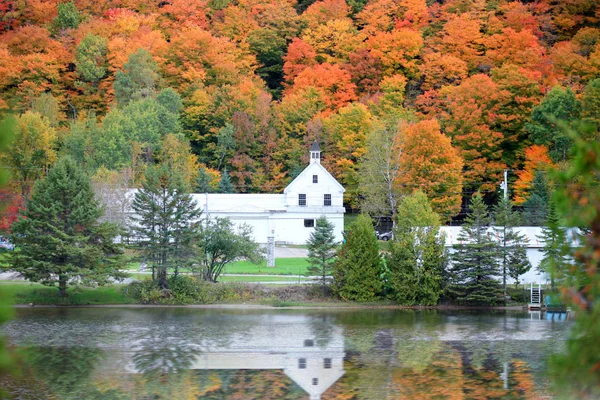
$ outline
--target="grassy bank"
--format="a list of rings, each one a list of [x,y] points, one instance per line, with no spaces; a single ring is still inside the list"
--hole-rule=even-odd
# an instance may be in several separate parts
[[[215,284],[200,282],[189,284],[170,286],[174,292],[166,296],[148,281],[137,284],[129,285],[115,285],[93,288],[69,288],[67,298],[58,298],[58,289],[37,284],[18,282],[0,282],[0,292],[11,300],[12,304],[57,305],[126,305],[145,304],[184,305],[199,304],[239,304],[266,305],[280,307],[401,307],[392,301],[382,300],[371,303],[346,302],[329,295],[323,295],[321,287],[317,285],[271,285],[234,281]],[[514,296],[515,302],[510,302],[509,306],[521,306],[527,303],[526,299],[518,299]],[[432,307],[442,309],[458,306],[446,304]],[[459,306],[459,308],[473,308]]]
[[[59,298],[57,289],[33,283],[15,282],[0,282],[0,291],[6,294],[13,304],[29,304],[31,303],[41,305],[90,305],[113,304],[135,304],[136,300],[124,294],[121,290],[121,285],[113,285],[95,288],[80,288],[82,289],[70,288],[67,290],[68,296],[65,298]]]

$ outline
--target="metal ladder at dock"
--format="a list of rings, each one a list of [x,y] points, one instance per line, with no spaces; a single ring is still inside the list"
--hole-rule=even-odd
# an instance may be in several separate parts
[[[541,301],[541,284],[537,284],[535,287],[533,283],[531,283],[530,286],[530,303],[528,308],[531,309],[541,309],[542,304]]]

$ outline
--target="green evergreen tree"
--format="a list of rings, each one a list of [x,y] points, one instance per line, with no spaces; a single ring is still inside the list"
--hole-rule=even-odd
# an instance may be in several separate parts
[[[513,279],[515,284],[515,288],[518,286],[520,277],[531,269],[532,266],[528,259],[527,254],[527,248],[524,246],[518,246],[513,248],[511,253],[508,256],[507,264],[508,272],[509,276]]]
[[[75,281],[87,284],[106,284],[113,278],[122,278],[126,275],[118,271],[123,267],[122,248],[115,240],[120,232],[115,224],[97,222],[104,212],[95,197],[93,189],[89,179],[72,158],[64,157],[55,164],[46,177],[35,184],[31,197],[21,218],[11,226],[11,242],[15,244],[18,250],[11,253],[10,261],[11,269],[22,274],[25,279],[51,286],[58,286],[59,296],[66,296],[68,284]]]
[[[502,292],[498,283],[495,278],[499,275],[498,260],[498,247],[488,234],[490,223],[487,208],[481,195],[477,193],[471,200],[471,212],[465,220],[458,238],[460,244],[454,246],[454,252],[452,256],[451,279],[452,283],[449,288],[449,292],[459,297],[459,300],[468,304],[481,305],[497,304],[502,302]]]
[[[537,171],[534,177],[532,188],[530,195],[523,205],[523,218],[525,223],[530,226],[543,226],[547,218],[548,208],[549,194],[545,172],[541,171]]]
[[[319,282],[322,286],[323,294],[326,294],[326,289],[328,277],[331,273],[332,266],[335,261],[336,248],[337,244],[335,240],[334,228],[334,224],[330,222],[323,216],[317,219],[315,229],[310,235],[307,242],[309,267],[306,272],[311,275],[319,276]]]
[[[196,191],[199,193],[212,193],[213,191],[212,187],[210,186],[211,178],[210,176],[207,172],[205,168],[201,167],[199,169],[199,173],[196,184]]]
[[[159,79],[158,66],[149,51],[141,47],[129,57],[128,61],[124,66],[124,71],[118,71],[115,75],[114,87],[115,97],[120,107],[126,105],[133,100],[137,100],[141,98],[154,97]]]
[[[234,188],[227,170],[224,170],[222,174],[221,173],[221,178],[218,185],[218,192],[221,193],[235,193],[235,189]]]
[[[79,26],[80,22],[80,15],[73,1],[65,3],[59,3],[57,7],[57,16],[52,22],[51,28],[54,33],[58,33],[63,30],[68,29],[75,29]]]
[[[565,89],[557,85],[549,92],[539,105],[533,108],[531,116],[531,122],[525,127],[536,144],[542,144],[548,146],[549,150],[549,154],[553,161],[558,162],[566,160],[570,149],[572,145],[572,139],[557,125],[557,121],[572,125],[579,123],[581,112],[581,105],[574,92],[569,88]]]
[[[83,81],[98,84],[99,81],[106,76],[107,70],[107,56],[108,52],[106,40],[103,37],[94,35],[90,33],[86,37],[82,39],[76,49],[75,58],[75,63],[79,77]]]
[[[494,207],[493,213],[495,225],[494,230],[499,243],[499,259],[503,282],[503,290],[505,298],[507,294],[507,276],[513,277],[518,271],[527,272],[531,267],[525,249],[527,242],[527,238],[518,232],[515,228],[521,225],[520,223],[521,219],[519,213],[515,211],[508,197],[501,197],[498,202]]]
[[[195,255],[194,249],[200,235],[200,221],[201,211],[191,196],[182,176],[176,171],[164,165],[158,165],[147,168],[142,188],[136,192],[132,205],[134,214],[131,218],[132,237],[136,238],[143,258],[151,263],[154,278],[162,289],[168,289],[168,271],[173,270],[175,275],[179,273],[179,268],[187,266]]]
[[[336,261],[333,266],[332,274],[334,279],[334,287],[336,292],[342,299],[363,302],[370,302],[378,299],[382,290],[383,285],[381,277],[382,269],[382,260],[379,254],[379,247],[372,223],[371,218],[366,215],[361,215],[350,226],[345,235],[345,241],[338,252]]]
[[[557,213],[556,206],[552,200],[549,205],[548,214],[545,226],[542,229],[541,235],[538,238],[544,243],[542,259],[537,267],[538,271],[548,274],[550,276],[551,288],[554,291],[557,281],[565,270],[568,264],[568,260],[566,255],[567,241],[567,237],[565,229],[560,226],[560,219]]]
[[[598,132],[600,129],[600,79],[594,79],[587,84],[582,100],[582,120],[593,125],[595,129],[590,130],[592,134],[587,134],[585,138],[587,140],[598,137]]]
[[[440,216],[433,211],[425,194],[419,190],[413,194],[404,198],[399,205],[396,226],[394,232],[394,238],[391,244],[390,253],[386,261],[389,271],[389,284],[393,288],[395,300],[400,304],[411,305],[417,304],[424,305],[436,305],[442,292],[442,275],[446,262],[446,254],[444,246],[444,239],[439,235],[440,223]]]

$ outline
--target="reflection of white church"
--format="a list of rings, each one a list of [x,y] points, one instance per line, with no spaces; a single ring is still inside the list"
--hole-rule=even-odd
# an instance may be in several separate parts
[[[318,144],[315,140],[310,149],[310,163],[285,189],[282,194],[194,194],[193,198],[202,210],[204,218],[227,217],[235,224],[249,224],[253,229],[254,239],[259,243],[267,243],[269,235],[274,237],[275,243],[288,244],[305,244],[314,227],[317,218],[324,216],[335,225],[336,241],[342,241],[342,235],[344,218],[343,195],[345,190],[329,172],[320,163],[321,152]]]
[[[309,316],[281,315],[263,315],[264,322],[250,325],[246,331],[232,334],[222,343],[198,338],[199,350],[194,360],[186,368],[197,370],[282,370],[288,377],[309,394],[311,400],[318,400],[325,391],[344,375],[343,360],[345,355],[343,331],[340,327],[327,323],[327,338],[317,338],[310,325],[315,319]],[[126,370],[135,373],[140,373],[132,362],[127,363]]]

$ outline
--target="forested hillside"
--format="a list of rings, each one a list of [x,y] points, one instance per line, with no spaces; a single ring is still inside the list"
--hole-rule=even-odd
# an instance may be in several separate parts
[[[3,212],[10,214],[52,163],[65,154],[74,157],[100,186],[139,186],[146,166],[160,161],[183,173],[192,190],[217,191],[223,174],[237,192],[279,192],[308,163],[308,147],[315,138],[321,143],[324,164],[347,189],[346,204],[380,214],[389,214],[398,198],[419,188],[424,191],[445,221],[461,212],[462,199],[480,190],[490,202],[495,198],[504,169],[508,168],[513,199],[532,213],[545,204],[552,184],[543,173],[546,167],[568,162],[571,140],[556,124],[555,117],[573,126],[600,121],[600,12],[599,0],[524,1],[490,0],[326,0],[322,1],[266,0],[122,0],[61,2],[37,0],[0,0],[0,109],[15,116],[15,140],[10,151],[3,155],[0,164],[11,171],[12,187],[4,196],[12,205]]]

